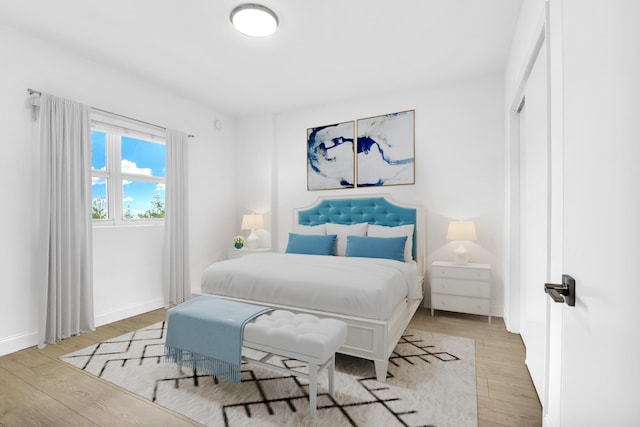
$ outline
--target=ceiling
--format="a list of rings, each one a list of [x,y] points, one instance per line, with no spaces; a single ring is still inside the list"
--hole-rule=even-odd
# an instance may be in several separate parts
[[[111,0],[107,1],[71,0],[28,0],[0,2],[0,24],[4,24],[67,47],[83,56],[134,75],[222,112],[238,117],[262,113],[278,112],[376,93],[381,94],[458,78],[501,71],[505,65],[522,0],[263,0],[263,4],[276,12],[280,22],[279,29],[274,35],[261,39],[247,37],[234,30],[229,21],[229,13],[242,0]]]

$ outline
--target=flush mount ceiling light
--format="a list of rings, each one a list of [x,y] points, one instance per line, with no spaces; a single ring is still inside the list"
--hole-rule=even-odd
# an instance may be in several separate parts
[[[265,6],[257,4],[242,4],[233,9],[230,15],[230,19],[235,28],[243,34],[254,37],[265,37],[275,32],[278,26],[278,19],[274,12]]]

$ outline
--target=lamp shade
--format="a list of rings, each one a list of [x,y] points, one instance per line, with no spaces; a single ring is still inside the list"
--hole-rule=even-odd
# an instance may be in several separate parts
[[[475,240],[477,239],[474,222],[472,221],[450,221],[447,234],[447,240],[464,241]],[[467,263],[469,258],[469,253],[462,243],[459,243],[458,247],[454,252],[454,259],[457,264],[463,265]]]
[[[240,5],[233,9],[230,15],[230,19],[234,27],[243,34],[254,37],[265,37],[275,32],[278,26],[278,19],[275,13],[271,10],[263,5],[249,3]]]
[[[473,241],[477,240],[475,226],[473,221],[461,221],[452,221],[449,223],[447,235],[447,240],[468,241]]]
[[[264,223],[263,216],[259,214],[245,214],[243,217],[241,227],[242,230],[249,230],[260,229],[264,228]]]

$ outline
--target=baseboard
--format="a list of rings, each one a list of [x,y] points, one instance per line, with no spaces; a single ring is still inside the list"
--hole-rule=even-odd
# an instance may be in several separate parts
[[[116,310],[94,314],[95,326],[97,327],[127,318],[158,309],[164,307],[164,303],[162,298],[152,300],[142,303],[121,307]]]
[[[94,321],[96,327],[100,326],[134,316],[164,307],[163,298],[159,298],[142,303],[126,306],[112,311],[100,313],[94,315]],[[15,352],[37,345],[39,340],[39,332],[35,330],[7,337],[0,340],[0,356]]]
[[[549,414],[545,414],[543,417],[543,420],[542,427],[555,427],[555,424],[554,424],[552,419],[547,415]]]
[[[34,331],[26,332],[22,334],[11,336],[0,340],[0,356],[16,352],[26,348],[34,346],[38,344],[39,336],[38,331],[36,330]]]
[[[490,312],[492,317],[500,317],[504,319],[504,307],[505,306],[496,304],[497,305],[492,304]]]

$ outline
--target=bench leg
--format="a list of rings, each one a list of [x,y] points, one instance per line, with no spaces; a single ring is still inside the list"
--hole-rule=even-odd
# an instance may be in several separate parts
[[[334,388],[334,383],[335,363],[335,355],[334,355],[328,367],[328,378],[329,394],[333,396]]]
[[[309,363],[308,367],[309,371],[309,395],[310,413],[312,417],[315,417],[317,412],[317,384],[318,368],[317,364],[313,363]]]
[[[183,355],[182,351],[180,351],[177,356],[177,365],[178,371],[181,375],[182,374],[184,373],[183,368]]]
[[[384,361],[374,361],[376,376],[377,381],[380,382],[386,382],[388,364],[388,360]]]

